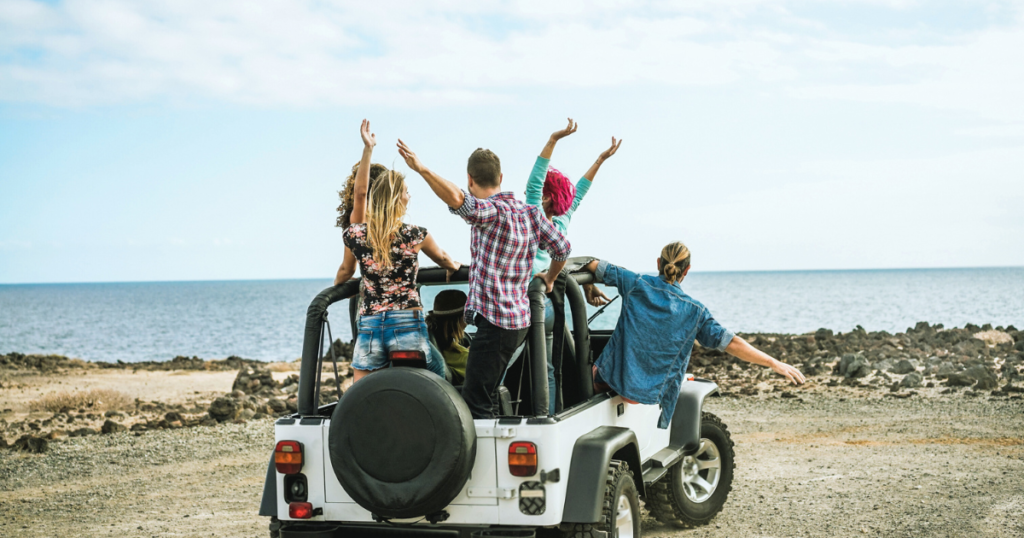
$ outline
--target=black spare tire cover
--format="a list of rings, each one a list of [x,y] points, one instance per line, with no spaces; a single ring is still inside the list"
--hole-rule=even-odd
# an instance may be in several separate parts
[[[345,392],[333,413],[328,442],[330,459],[337,477],[344,490],[362,507],[379,516],[389,518],[407,518],[424,516],[439,512],[459,494],[469,477],[476,455],[475,427],[468,407],[457,391],[445,380],[425,370],[399,367],[386,369],[365,377]]]

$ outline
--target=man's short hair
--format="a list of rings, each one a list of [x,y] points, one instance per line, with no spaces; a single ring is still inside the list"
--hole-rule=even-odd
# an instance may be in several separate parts
[[[488,149],[478,148],[471,155],[468,160],[467,171],[472,180],[481,186],[486,188],[498,186],[501,173],[500,161],[497,155]]]

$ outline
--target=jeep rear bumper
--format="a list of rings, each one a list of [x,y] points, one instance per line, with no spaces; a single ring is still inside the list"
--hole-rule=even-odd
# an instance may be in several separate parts
[[[425,537],[476,538],[535,538],[535,529],[519,527],[469,526],[417,525],[381,524],[340,524],[327,522],[321,523],[312,522],[308,523],[288,523],[280,529],[280,538],[340,538],[410,536]]]

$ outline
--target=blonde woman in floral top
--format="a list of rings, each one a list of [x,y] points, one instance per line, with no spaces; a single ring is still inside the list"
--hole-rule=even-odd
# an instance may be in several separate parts
[[[363,279],[362,300],[357,338],[353,356],[354,382],[371,372],[387,366],[390,350],[421,351],[426,359],[430,370],[444,378],[444,361],[437,361],[430,353],[429,338],[416,282],[419,267],[417,254],[421,251],[451,274],[461,268],[434,240],[425,228],[402,223],[410,198],[403,174],[393,171],[383,174],[375,183],[372,190],[368,190],[370,161],[376,141],[368,121],[362,120],[361,131],[364,147],[362,160],[356,176],[351,224],[343,234],[346,251],[336,282],[343,282],[351,278],[358,263]]]

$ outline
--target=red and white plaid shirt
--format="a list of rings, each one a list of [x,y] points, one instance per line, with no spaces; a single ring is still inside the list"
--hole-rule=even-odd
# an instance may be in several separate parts
[[[503,192],[484,199],[479,199],[465,192],[465,200],[461,207],[449,210],[473,226],[471,241],[472,263],[469,276],[469,290],[465,311],[466,321],[472,325],[475,314],[479,313],[491,323],[505,329],[521,329],[529,327],[531,318],[527,291],[532,276],[531,269],[538,247],[544,248],[554,261],[562,261],[568,258],[571,248],[565,237],[544,215],[540,207],[527,205],[514,197],[513,192]]]

